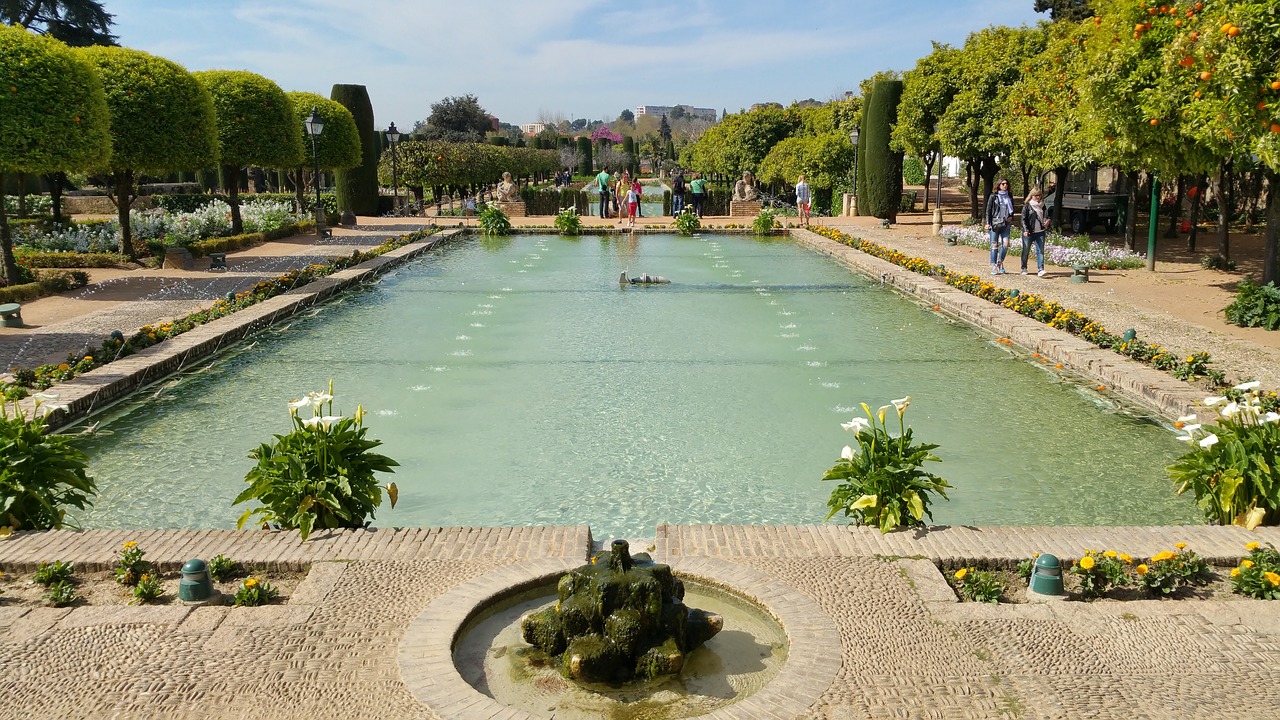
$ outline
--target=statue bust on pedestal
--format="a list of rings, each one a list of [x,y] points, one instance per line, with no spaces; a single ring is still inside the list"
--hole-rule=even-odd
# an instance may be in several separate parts
[[[503,203],[520,202],[518,187],[512,180],[511,172],[503,172],[502,177],[502,181],[497,185],[496,192],[496,197],[497,201]]]

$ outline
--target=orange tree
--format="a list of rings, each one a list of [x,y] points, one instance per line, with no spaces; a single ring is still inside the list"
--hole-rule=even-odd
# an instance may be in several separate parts
[[[249,165],[280,169],[298,167],[304,156],[299,120],[288,97],[273,81],[251,72],[212,70],[194,73],[212,94],[217,120],[219,158],[232,215],[232,232],[237,234],[243,233],[238,194],[238,178],[240,169]]]
[[[934,42],[931,54],[917,60],[916,66],[903,75],[904,89],[898,109],[898,118],[891,134],[893,147],[922,159],[925,165],[925,211],[929,208],[929,180],[934,162],[938,160],[940,146],[936,126],[959,89],[956,62],[960,51],[947,45]]]
[[[313,175],[317,160],[320,170],[344,170],[359,166],[361,162],[361,143],[353,113],[340,103],[311,92],[286,92],[297,118],[296,127],[301,139],[303,150],[302,162],[297,167],[295,173],[295,186],[299,213],[304,206],[305,179],[309,170]],[[305,128],[305,122],[314,108],[324,123],[324,130],[315,140],[315,150],[313,155],[311,139]]]
[[[112,152],[105,169],[120,225],[120,253],[130,258],[135,257],[130,225],[130,209],[137,195],[136,182],[138,174],[198,170],[213,165],[217,158],[216,122],[210,93],[188,71],[176,63],[141,51],[113,46],[96,46],[79,49],[77,54],[95,69],[104,90],[109,110]]]
[[[997,158],[1010,156],[1012,149],[1002,128],[1007,119],[1005,110],[1011,88],[1019,79],[1028,59],[1039,54],[1045,46],[1046,34],[1042,28],[991,27],[972,34],[967,38],[958,58],[960,88],[940,120],[938,132],[942,151],[965,160],[983,181],[985,195],[989,195],[1000,166]],[[970,183],[971,215],[980,217],[977,181]]]
[[[84,168],[105,163],[111,152],[108,109],[101,85],[95,73],[65,45],[50,37],[35,35],[18,26],[0,25],[0,247],[5,281],[12,284],[19,280],[19,272],[12,250],[12,238],[2,195],[6,173],[49,172]]]

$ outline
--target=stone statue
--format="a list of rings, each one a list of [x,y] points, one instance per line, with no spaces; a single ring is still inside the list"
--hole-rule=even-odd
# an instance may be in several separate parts
[[[619,280],[620,285],[633,284],[643,285],[654,284],[669,284],[670,280],[661,276],[653,276],[646,274],[636,277],[628,278],[627,272],[623,271],[620,275]]]
[[[721,616],[683,605],[684,586],[667,565],[654,563],[647,554],[630,555],[627,540],[614,540],[611,550],[594,554],[589,563],[559,578],[556,606],[522,616],[520,623],[524,639],[556,660],[565,676],[583,682],[624,682],[677,673],[682,669],[685,656],[724,628]]]
[[[520,202],[521,200],[518,191],[518,186],[513,182],[510,172],[503,172],[502,177],[502,181],[497,185],[496,192],[496,198],[498,202]]]
[[[758,200],[759,194],[754,185],[754,178],[751,172],[745,171],[742,176],[742,179],[735,184],[734,194],[732,200],[741,202]]]

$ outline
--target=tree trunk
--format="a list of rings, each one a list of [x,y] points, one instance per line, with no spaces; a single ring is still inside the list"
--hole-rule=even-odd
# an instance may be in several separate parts
[[[979,167],[979,171],[983,184],[983,208],[989,199],[993,191],[995,179],[997,173],[1000,167],[993,157],[988,156],[982,160]],[[975,217],[981,217],[981,215],[975,215]]]
[[[1031,171],[1031,167],[1028,166],[1024,167],[1020,167],[1021,179],[1022,179],[1021,196],[1025,198],[1029,192],[1029,186]]]
[[[1054,169],[1055,180],[1054,199],[1054,208],[1052,222],[1053,226],[1057,232],[1062,233],[1063,211],[1063,204],[1065,196],[1066,178],[1069,171],[1066,166],[1060,166]]]
[[[1266,223],[1262,280],[1262,284],[1273,282],[1280,283],[1280,218],[1280,173],[1273,171],[1268,171],[1268,194],[1266,206]]]
[[[26,173],[20,171],[16,173],[17,177],[17,218],[24,219],[28,215],[27,211],[26,194],[27,190],[26,183]]]
[[[1175,200],[1170,215],[1170,223],[1165,233],[1165,239],[1173,239],[1177,237],[1178,228],[1181,218],[1181,212],[1183,200],[1186,189],[1186,181],[1187,179],[1185,175],[1179,175],[1177,179]]]
[[[60,226],[63,222],[63,218],[61,200],[66,180],[66,176],[65,172],[58,172],[50,173],[45,176],[50,188],[51,210],[54,223]]]
[[[232,234],[239,235],[243,233],[243,223],[240,208],[238,181],[239,177],[237,167],[229,165],[223,165],[222,172],[224,183],[224,189],[227,194],[227,201],[231,208]]]
[[[1231,165],[1229,160],[1223,160],[1212,176],[1210,181],[1219,209],[1219,222],[1217,231],[1218,243],[1218,254],[1225,260],[1229,259],[1229,226],[1232,206],[1230,186],[1231,182]]]
[[[130,223],[130,208],[135,196],[133,192],[133,170],[119,170],[111,174],[113,193],[109,196],[117,208],[121,235],[119,252],[131,260],[137,259],[134,251]]]
[[[7,198],[4,192],[5,180],[5,173],[0,170],[0,252],[3,256],[3,269],[5,284],[14,284],[18,273],[16,261],[13,251],[11,232],[7,216],[6,204]]]
[[[1131,251],[1136,252],[1136,221],[1139,190],[1139,172],[1135,170],[1126,174],[1128,188],[1126,217],[1124,238],[1126,247]]]
[[[1242,190],[1245,194],[1245,205],[1244,209],[1245,223],[1244,232],[1249,235],[1255,231],[1254,215],[1257,211],[1263,186],[1263,180],[1267,172],[1260,166],[1247,173],[1247,183],[1242,186]]]
[[[295,190],[297,207],[297,211],[300,215],[304,213],[304,203],[305,199],[304,194],[305,192],[302,180],[305,171],[303,167],[299,166],[294,177]]]
[[[1192,187],[1190,191],[1193,195],[1189,221],[1190,225],[1187,247],[1188,252],[1193,253],[1196,251],[1196,242],[1200,217],[1200,211],[1205,191],[1205,182],[1204,178],[1198,176],[1194,178]]]
[[[981,218],[979,210],[977,179],[973,161],[966,162],[966,176],[969,189],[971,209],[971,216],[975,221]]]
[[[933,166],[938,154],[930,152],[925,155],[925,169],[924,198],[923,211],[927,213],[929,210],[929,196],[931,175]],[[940,172],[938,182],[940,187]]]

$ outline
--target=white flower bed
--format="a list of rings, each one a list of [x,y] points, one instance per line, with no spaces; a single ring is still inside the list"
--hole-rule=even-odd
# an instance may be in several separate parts
[[[1113,247],[1108,242],[1090,240],[1086,235],[1064,236],[1051,231],[1046,236],[1044,252],[1046,263],[1060,266],[1087,265],[1092,268],[1106,267],[1110,269],[1138,268],[1144,265],[1146,256],[1134,253],[1122,247]],[[953,226],[945,226],[941,232],[942,236],[959,244],[981,249],[990,249],[990,233],[979,227]],[[1018,228],[1012,230],[1009,254],[1017,256],[1021,254],[1021,234]]]

